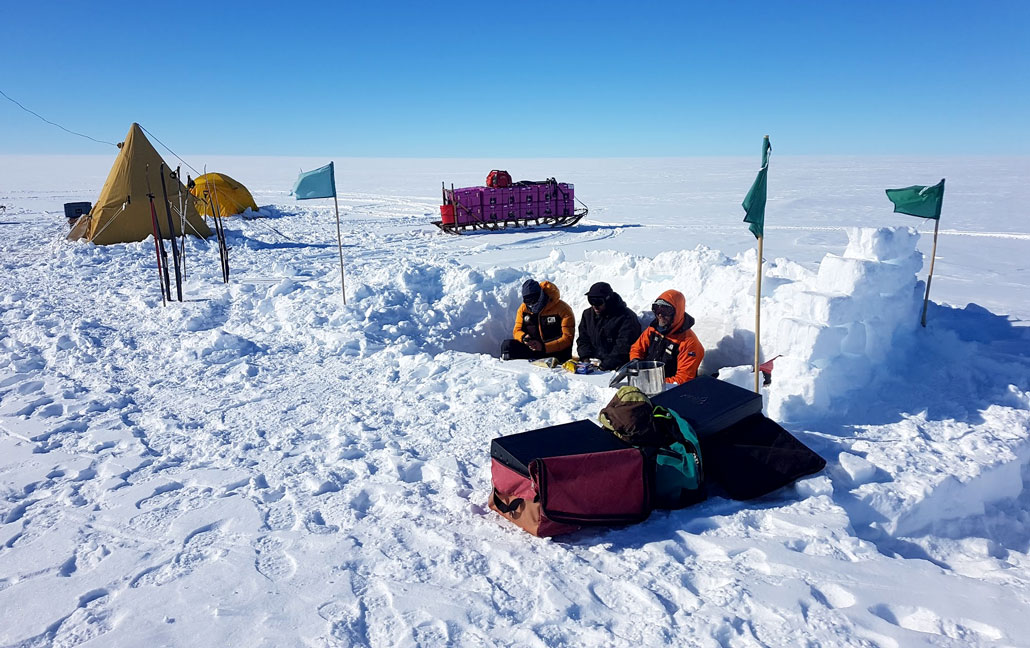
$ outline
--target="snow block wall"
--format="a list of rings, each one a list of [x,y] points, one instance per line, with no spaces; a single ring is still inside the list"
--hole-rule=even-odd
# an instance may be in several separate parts
[[[843,255],[826,254],[815,275],[777,287],[772,296],[779,318],[772,322],[770,334],[763,342],[764,348],[783,355],[775,361],[775,379],[769,390],[767,414],[777,420],[789,420],[832,408],[833,399],[868,383],[890,352],[895,333],[918,326],[917,274],[922,266],[922,254],[916,249],[919,233],[910,227],[887,227],[883,228],[847,228],[849,243]]]

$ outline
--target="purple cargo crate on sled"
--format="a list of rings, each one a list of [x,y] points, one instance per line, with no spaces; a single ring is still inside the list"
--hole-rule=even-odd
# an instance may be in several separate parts
[[[534,226],[567,227],[575,224],[588,212],[585,207],[575,208],[574,185],[567,183],[560,183],[552,178],[545,181],[520,181],[509,187],[467,187],[443,190],[443,207],[441,213],[449,206],[453,206],[454,220],[433,222],[446,232],[458,234],[463,231],[480,229],[495,230],[510,227]]]

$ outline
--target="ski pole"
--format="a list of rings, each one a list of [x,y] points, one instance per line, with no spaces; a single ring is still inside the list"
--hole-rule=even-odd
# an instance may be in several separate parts
[[[176,181],[176,188],[181,230],[180,253],[183,279],[185,282],[186,274],[186,268],[185,264],[186,252],[186,225],[185,210],[186,206],[184,203],[182,195],[182,185],[180,173],[181,165],[176,168],[174,173]]]
[[[159,286],[161,291],[162,301],[162,306],[166,306],[166,296],[162,276],[162,269],[161,256],[158,242],[160,239],[160,235],[158,227],[156,211],[154,207],[152,195],[150,201],[152,220],[152,229],[154,240],[156,261],[159,278]]]
[[[163,278],[163,300],[171,301],[170,280],[168,269],[167,253],[163,243],[163,237],[159,222],[157,218],[156,209],[154,203],[154,195],[152,191],[149,175],[149,163],[145,167],[146,178],[148,193],[152,215],[153,226],[156,238],[156,244],[158,248],[160,257],[159,265]]]
[[[183,302],[182,293],[182,278],[179,261],[179,252],[175,237],[174,226],[174,222],[172,218],[170,205],[166,188],[165,175],[165,166],[163,162],[160,166],[161,183],[167,222],[169,227],[174,267],[176,280],[177,298],[179,302]]]
[[[217,186],[212,183],[212,190],[213,202],[212,209],[216,225],[216,232],[218,237],[220,257],[222,266],[223,282],[228,283],[229,277],[228,252],[225,235],[224,224],[220,217],[220,208],[217,195]]]

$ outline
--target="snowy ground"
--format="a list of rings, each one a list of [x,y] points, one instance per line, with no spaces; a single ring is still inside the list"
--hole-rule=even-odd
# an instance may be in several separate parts
[[[349,303],[341,306],[332,201],[296,202],[286,193],[297,173],[325,160],[213,158],[206,165],[247,183],[267,218],[228,221],[232,282],[221,284],[214,244],[190,242],[186,304],[161,307],[151,243],[99,247],[65,241],[61,203],[95,199],[113,157],[0,157],[0,263],[5,281],[0,306],[0,646],[148,645],[197,646],[673,645],[1030,646],[1030,280],[1026,280],[1030,159],[772,158],[762,335],[765,355],[786,354],[766,395],[769,413],[829,461],[826,471],[752,503],[715,497],[688,510],[655,513],[643,524],[540,541],[488,511],[490,438],[595,415],[613,393],[603,381],[490,358],[512,323],[519,285],[527,275],[553,280],[578,314],[590,282],[608,279],[640,314],[665,287],[683,290],[714,369],[745,384],[753,313],[754,240],[741,221],[740,200],[753,179],[757,160],[337,160]],[[472,186],[498,165],[520,178],[572,181],[591,215],[575,228],[449,236],[427,224],[437,213],[439,181]],[[919,249],[928,255],[933,223],[891,213],[883,188],[938,181],[948,179],[927,329],[916,323],[927,265],[911,269],[912,239],[905,230],[851,231],[845,227],[917,226]],[[813,324],[820,303],[833,311]]]

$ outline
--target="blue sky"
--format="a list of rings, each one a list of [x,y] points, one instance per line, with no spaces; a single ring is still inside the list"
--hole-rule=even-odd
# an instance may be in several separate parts
[[[0,90],[51,120],[101,140],[120,141],[135,120],[178,152],[195,154],[465,157],[695,156],[757,154],[762,135],[770,134],[777,154],[1007,154],[1026,155],[1030,146],[1030,1],[965,2],[641,2],[469,3],[369,2],[282,3],[257,1],[246,3],[8,3],[1,47]],[[111,147],[80,139],[42,122],[0,96],[0,153],[107,153]]]

